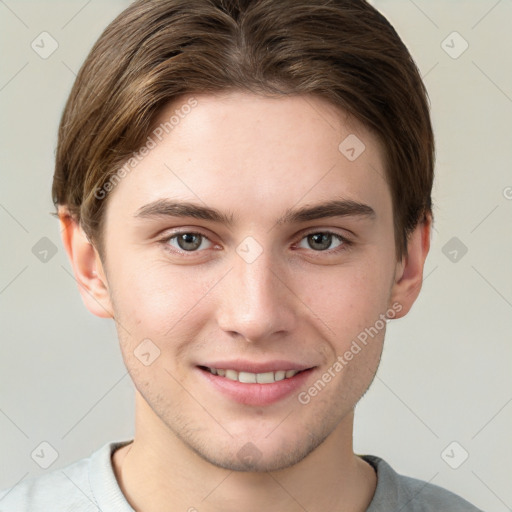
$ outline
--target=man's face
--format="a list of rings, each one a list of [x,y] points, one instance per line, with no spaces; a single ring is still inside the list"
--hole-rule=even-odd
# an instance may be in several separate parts
[[[141,408],[142,422],[157,435],[175,435],[204,459],[229,469],[276,470],[300,461],[331,434],[349,427],[352,409],[371,383],[379,362],[385,330],[381,316],[393,308],[393,288],[400,265],[396,261],[390,191],[384,179],[383,154],[376,138],[358,123],[351,121],[323,100],[309,96],[272,99],[240,93],[195,96],[198,102],[113,190],[109,199],[105,224],[106,276],[125,364],[147,407]],[[221,212],[225,219],[178,216],[186,209],[166,209],[175,216],[151,213],[147,206],[158,200]],[[324,213],[299,217],[293,212],[337,201],[340,215]],[[157,124],[167,121],[186,99],[163,110]],[[352,348],[353,358],[343,357]],[[215,376],[208,368],[220,370]]]

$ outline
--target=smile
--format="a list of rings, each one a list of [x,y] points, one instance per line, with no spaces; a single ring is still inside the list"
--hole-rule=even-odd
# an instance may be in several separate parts
[[[217,394],[218,393],[226,399],[246,405],[259,406],[269,405],[290,397],[304,388],[316,367],[293,363],[289,361],[276,361],[264,363],[257,363],[240,361],[217,361],[195,366],[205,384]]]
[[[300,370],[282,370],[259,373],[254,373],[242,371],[237,371],[233,369],[222,369],[207,367],[202,367],[211,373],[211,374],[220,376],[230,380],[248,384],[252,383],[263,384],[269,384],[291,378],[300,372]]]

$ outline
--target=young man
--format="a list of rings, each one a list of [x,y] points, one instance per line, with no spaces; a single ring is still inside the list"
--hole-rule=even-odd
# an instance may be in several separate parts
[[[255,510],[276,511],[477,511],[470,503],[439,487],[398,475],[382,458],[355,455],[352,447],[353,409],[373,380],[380,360],[387,320],[405,316],[419,294],[430,237],[434,147],[425,89],[413,61],[391,25],[365,1],[281,0],[147,0],[134,2],[103,33],[81,69],[65,109],[60,127],[53,195],[63,229],[63,238],[85,306],[96,316],[115,319],[123,358],[136,388],[136,427],[134,440],[109,443],[88,458],[16,486],[0,502],[2,510],[33,511],[89,510],[154,512]]]

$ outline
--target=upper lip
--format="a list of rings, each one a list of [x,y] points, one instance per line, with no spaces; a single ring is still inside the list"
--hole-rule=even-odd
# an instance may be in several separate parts
[[[200,364],[200,366],[218,369],[231,369],[239,372],[260,373],[273,372],[281,370],[293,370],[300,371],[312,368],[314,365],[307,365],[285,360],[275,360],[263,362],[257,362],[238,359],[234,360],[229,360],[213,361]]]

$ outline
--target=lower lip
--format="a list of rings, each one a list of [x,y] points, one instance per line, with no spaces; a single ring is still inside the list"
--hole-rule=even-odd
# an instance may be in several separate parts
[[[250,383],[243,383],[210,373],[209,371],[198,368],[197,369],[209,383],[222,393],[240,404],[260,406],[269,405],[285,398],[297,391],[303,386],[314,369],[309,369],[301,372],[290,378],[286,378],[280,381],[266,384]]]

